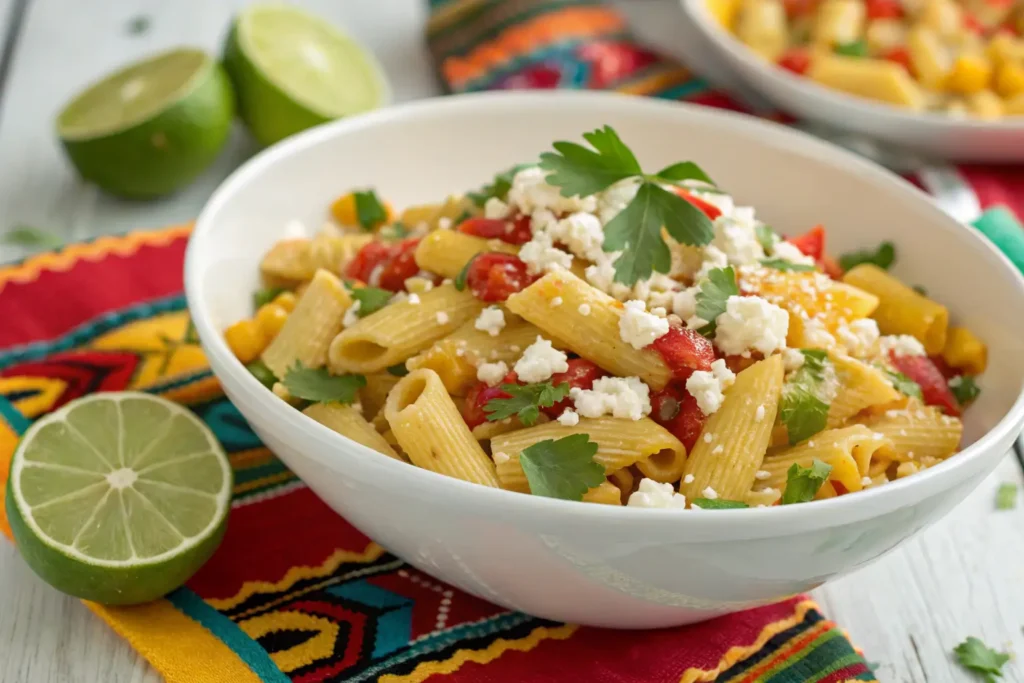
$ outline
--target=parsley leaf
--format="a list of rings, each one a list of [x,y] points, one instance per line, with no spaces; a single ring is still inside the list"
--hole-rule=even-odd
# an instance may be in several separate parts
[[[36,227],[23,225],[14,227],[5,233],[0,234],[0,244],[37,249],[57,249],[65,243],[60,237]]]
[[[262,306],[273,301],[276,297],[287,290],[285,288],[277,287],[265,287],[256,291],[253,296],[254,309],[258,309]]]
[[[716,188],[714,181],[696,164],[690,161],[685,161],[673,164],[660,170],[656,175],[659,179],[667,181],[677,182],[685,180],[696,180]],[[706,191],[706,188],[702,187],[697,191]]]
[[[749,508],[748,504],[741,501],[730,500],[726,499],[718,499],[698,498],[691,501],[691,505],[696,506],[703,510],[716,509],[734,509]]]
[[[857,40],[839,44],[834,47],[834,52],[839,55],[853,57],[864,57],[868,56],[868,46],[865,40]]]
[[[298,398],[321,403],[337,402],[349,404],[355,400],[357,391],[367,383],[364,375],[352,374],[338,376],[332,375],[324,368],[315,369],[306,367],[299,360],[288,370],[283,383],[291,396]]]
[[[996,501],[996,506],[997,510],[1006,510],[1013,509],[1016,504],[1017,485],[1011,482],[1009,483],[1002,483],[997,490]]]
[[[562,383],[556,386],[551,381],[524,385],[512,384],[501,384],[501,390],[510,395],[510,398],[496,398],[488,401],[484,408],[488,421],[499,421],[517,415],[524,426],[530,426],[534,424],[540,415],[540,408],[549,407],[562,400],[569,394],[569,383]]]
[[[375,229],[387,221],[387,211],[373,189],[361,192],[359,191],[353,193],[356,209],[357,218],[360,225],[364,230],[371,231]]]
[[[954,648],[954,653],[959,664],[969,670],[982,673],[986,681],[993,682],[995,678],[1002,675],[1001,669],[1010,658],[1008,654],[996,651],[988,647],[978,638],[971,636]]]
[[[541,155],[541,168],[550,172],[546,180],[551,184],[560,187],[564,197],[587,196],[603,191],[613,184],[624,179],[642,175],[642,170],[636,158],[611,127],[607,126],[582,136],[594,149],[574,143],[563,141],[552,144],[557,153],[547,152]]]
[[[923,400],[923,395],[920,385],[915,382],[905,375],[899,372],[892,371],[885,369],[886,374],[896,389],[905,395]]]
[[[263,385],[268,388],[272,388],[277,381],[277,379],[273,372],[270,370],[262,360],[257,359],[246,365],[247,370]]]
[[[520,455],[520,463],[526,476],[532,494],[568,500],[580,501],[587,490],[601,484],[605,479],[604,467],[593,459],[598,450],[598,445],[590,441],[587,434],[581,433],[567,436],[557,440],[543,440],[524,449]]]
[[[782,241],[780,236],[769,226],[764,224],[756,224],[755,231],[756,238],[766,252],[773,250],[775,245]]]
[[[470,192],[466,195],[477,207],[482,207],[486,204],[487,200],[493,197],[505,201],[512,184],[515,175],[521,170],[529,166],[529,164],[518,164],[496,175],[491,183],[484,186],[475,192]]]
[[[360,303],[360,305],[356,313],[359,318],[365,317],[379,310],[388,304],[393,295],[390,291],[374,287],[360,287],[352,290],[351,294],[352,298]]]
[[[819,396],[825,382],[827,355],[826,351],[814,349],[801,349],[804,359],[804,364],[792,374],[783,389],[779,413],[781,422],[786,425],[790,444],[796,444],[825,429],[830,405]]]
[[[696,316],[708,321],[707,325],[699,332],[707,337],[715,333],[717,317],[726,311],[728,298],[739,295],[739,289],[736,280],[734,268],[730,267],[710,270],[706,279],[702,284],[696,298]]]
[[[816,270],[815,266],[808,264],[804,264],[796,263],[779,258],[769,258],[760,260],[761,265],[782,271],[801,272],[807,272]]]
[[[887,241],[882,243],[874,250],[862,250],[848,253],[840,256],[839,262],[840,266],[845,272],[859,265],[867,263],[873,264],[885,270],[889,268],[895,260],[895,248],[893,243]]]
[[[974,401],[980,393],[980,389],[972,376],[966,375],[962,375],[951,378],[948,382],[949,388],[960,405],[964,406]]]
[[[457,291],[464,291],[465,289],[469,272],[473,263],[479,254],[476,254],[469,259],[463,268],[454,280],[454,285]]]
[[[782,505],[806,502],[812,500],[827,479],[832,470],[832,466],[814,458],[811,467],[805,468],[796,463],[792,464],[787,473],[787,484],[781,500]]]

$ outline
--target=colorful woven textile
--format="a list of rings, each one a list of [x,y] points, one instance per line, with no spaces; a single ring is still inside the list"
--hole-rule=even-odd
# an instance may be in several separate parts
[[[801,597],[694,626],[653,632],[618,632],[550,622],[505,610],[465,594],[408,566],[339,518],[260,443],[236,409],[223,397],[196,341],[181,292],[182,257],[189,229],[177,228],[103,239],[0,269],[0,408],[0,496],[17,437],[36,418],[90,392],[129,389],[151,392],[186,404],[207,422],[223,443],[235,471],[234,500],[226,538],[210,562],[182,588],[158,602],[125,609],[86,604],[132,644],[170,683],[315,683],[333,681],[540,683],[559,681],[673,683],[708,680],[785,682],[875,680],[866,664],[835,625],[824,618],[812,602]],[[0,515],[0,531],[11,532]]]

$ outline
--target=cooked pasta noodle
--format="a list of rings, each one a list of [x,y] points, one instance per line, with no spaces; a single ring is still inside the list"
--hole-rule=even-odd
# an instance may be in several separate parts
[[[401,458],[384,438],[362,416],[354,407],[335,403],[330,404],[312,404],[302,411],[308,416],[332,430],[357,442],[392,458],[401,460]]]
[[[918,339],[930,355],[940,354],[945,347],[948,322],[948,312],[946,308],[925,297],[876,266],[869,264],[862,264],[847,272],[843,278],[844,282],[874,294],[879,300],[878,308],[873,315],[882,333],[895,335],[906,334]]]

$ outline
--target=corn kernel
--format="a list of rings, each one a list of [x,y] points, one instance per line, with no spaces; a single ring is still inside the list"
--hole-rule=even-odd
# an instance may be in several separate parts
[[[297,302],[297,296],[292,292],[286,291],[281,293],[271,301],[277,305],[289,312],[293,311]]]
[[[237,322],[230,326],[224,333],[226,342],[233,353],[242,363],[248,363],[254,360],[262,353],[268,342],[261,328],[254,320],[249,319]]]
[[[1006,32],[1000,32],[991,39],[986,47],[986,54],[996,67],[1008,62],[1024,61],[1024,41]]]
[[[1006,62],[999,67],[996,74],[995,86],[996,92],[1005,98],[1010,98],[1024,92],[1024,64],[1012,62]]]
[[[1004,113],[1004,108],[1002,100],[991,90],[983,90],[969,96],[967,100],[968,107],[971,114],[976,117],[984,119],[997,119],[1002,117]]]
[[[282,307],[272,303],[261,306],[257,313],[255,318],[256,322],[263,334],[268,339],[272,339],[277,336],[287,320],[289,312]]]
[[[961,54],[956,60],[946,80],[946,89],[952,92],[967,94],[976,93],[988,87],[992,74],[992,66],[985,57],[979,54]]]

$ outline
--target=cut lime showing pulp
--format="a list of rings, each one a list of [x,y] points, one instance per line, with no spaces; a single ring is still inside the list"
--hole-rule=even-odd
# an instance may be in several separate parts
[[[236,17],[225,46],[224,63],[237,92],[239,114],[259,143],[269,145],[295,133],[330,120],[376,108],[389,98],[387,85],[379,65],[369,52],[325,21],[295,7],[283,5],[262,5],[248,8]]]
[[[188,183],[212,163],[227,141],[234,115],[234,95],[223,68],[199,50],[179,49],[144,60],[107,77],[79,94],[64,109],[57,119],[57,132],[70,159],[81,175],[112,194],[134,198],[154,197],[173,192]]]
[[[81,398],[34,423],[22,438],[12,460],[6,498],[6,510],[18,548],[30,567],[51,585],[65,593],[104,604],[133,604],[155,600],[183,584],[213,553],[223,536],[230,507],[232,475],[228,459],[210,430],[186,408],[146,393],[101,393]]]

